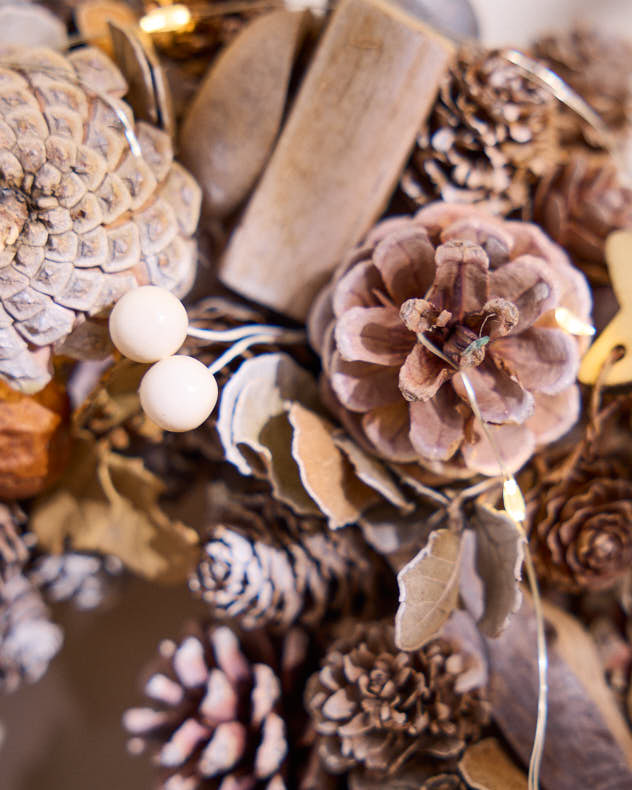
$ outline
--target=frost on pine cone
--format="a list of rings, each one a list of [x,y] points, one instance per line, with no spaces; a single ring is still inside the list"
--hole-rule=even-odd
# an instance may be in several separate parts
[[[407,653],[396,649],[392,627],[384,622],[358,625],[330,648],[321,670],[308,681],[305,698],[319,741],[319,756],[329,770],[338,774],[354,767],[362,767],[385,776],[395,775],[406,761],[422,755],[445,758],[457,756],[468,742],[477,740],[489,715],[484,690],[459,691],[459,677],[470,668],[470,659],[452,639],[436,638],[419,650]]]
[[[362,244],[351,251],[313,307],[310,322],[310,340],[322,357],[325,395],[331,407],[359,443],[377,455],[398,463],[416,462],[433,469],[465,469],[473,473],[498,474],[498,464],[492,448],[475,421],[460,371],[465,371],[476,394],[482,416],[491,426],[507,470],[515,470],[528,460],[536,447],[557,439],[571,427],[579,414],[579,394],[575,379],[579,361],[579,342],[561,329],[554,319],[555,309],[561,305],[586,322],[590,313],[590,296],[584,277],[572,266],[564,252],[531,223],[501,221],[477,208],[439,203],[421,210],[414,218],[393,218],[377,225]],[[442,356],[423,344],[428,340]]]
[[[148,707],[129,709],[124,716],[124,726],[133,737],[129,742],[130,752],[139,753],[152,746],[157,749],[156,762],[160,769],[162,790],[183,790],[241,788],[252,790],[286,790],[286,760],[288,756],[287,732],[282,707],[296,692],[292,685],[305,656],[303,634],[296,630],[288,631],[278,651],[264,631],[252,632],[239,639],[234,631],[225,626],[212,626],[177,643],[167,640],[160,644],[161,660],[145,684],[144,692],[151,702]]]
[[[46,49],[16,48],[4,53],[0,62],[0,164],[3,175],[0,202],[0,374],[18,388],[36,392],[50,379],[49,362],[51,350],[81,356],[103,352],[103,335],[90,335],[84,322],[111,306],[121,294],[138,284],[154,283],[184,296],[194,280],[197,248],[191,237],[197,226],[201,192],[191,176],[175,162],[167,134],[143,122],[135,124],[129,106],[120,99],[128,88],[120,72],[100,51],[90,48],[76,49],[66,57]],[[140,156],[133,152],[121,117],[126,117],[140,147]]]
[[[463,47],[441,87],[429,121],[421,132],[399,186],[413,205],[423,205],[439,198],[448,202],[471,203],[485,202],[496,211],[505,214],[523,207],[527,200],[529,185],[556,160],[557,144],[555,120],[556,101],[549,90],[527,76],[524,72],[497,53]]]
[[[189,585],[211,606],[216,616],[236,618],[246,629],[268,624],[288,628],[295,620],[311,626],[317,626],[328,612],[338,617],[349,614],[365,614],[370,606],[375,607],[373,591],[379,586],[387,600],[386,573],[382,563],[353,528],[332,532],[322,519],[300,517],[267,493],[236,493],[221,506],[218,490],[210,496],[209,527],[203,543],[203,556]]]

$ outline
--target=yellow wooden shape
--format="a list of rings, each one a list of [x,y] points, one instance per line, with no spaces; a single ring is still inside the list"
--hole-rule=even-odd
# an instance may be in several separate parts
[[[612,366],[605,380],[605,384],[613,386],[632,382],[632,230],[623,230],[611,233],[606,240],[605,254],[610,277],[620,308],[610,323],[601,333],[583,358],[579,373],[580,382],[593,385],[610,351],[617,346],[625,347],[625,355]]]

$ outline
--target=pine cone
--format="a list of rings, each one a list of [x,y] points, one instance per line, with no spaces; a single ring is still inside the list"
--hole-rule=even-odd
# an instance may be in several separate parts
[[[115,557],[70,552],[59,555],[43,555],[34,560],[28,572],[29,578],[34,585],[43,592],[46,599],[53,603],[64,602],[72,602],[78,610],[88,611],[100,607],[110,595],[114,579],[122,573],[122,562]]]
[[[9,506],[0,502],[0,581],[7,578],[15,572],[20,572],[29,559],[32,540],[24,535],[21,526],[25,520],[24,515],[17,506]]]
[[[30,580],[24,571],[31,556],[33,535],[23,533],[24,514],[15,506],[9,507],[0,502],[0,693],[14,692],[24,682],[35,682],[43,676],[50,661],[58,651],[63,639],[61,629],[48,620],[48,611],[36,586]]]
[[[446,772],[437,767],[435,773],[429,777],[429,766],[425,760],[419,767],[410,768],[406,765],[391,781],[390,787],[395,787],[399,790],[467,790],[467,786],[456,772]],[[384,781],[383,777],[373,775],[369,772],[359,770],[355,770],[350,773],[349,784],[350,790],[384,790]]]
[[[157,748],[156,760],[161,770],[160,788],[164,790],[190,790],[234,787],[261,790],[282,790],[287,787],[284,778],[288,753],[287,736],[291,734],[283,717],[282,702],[287,703],[295,690],[287,685],[287,680],[304,659],[305,644],[299,631],[288,631],[280,651],[276,651],[263,630],[239,638],[229,627],[214,626],[186,638],[178,645],[169,640],[160,644],[161,661],[145,685],[145,693],[150,699],[150,707],[130,709],[124,714],[124,726],[134,736],[129,742],[130,752],[139,753],[151,743]]]
[[[632,44],[624,39],[604,32],[592,27],[579,26],[574,29],[542,37],[533,44],[532,49],[535,56],[540,59],[573,88],[595,111],[609,128],[615,132],[629,125],[632,114],[632,85],[629,77],[632,72]],[[585,124],[571,110],[566,110],[565,117],[569,132],[576,137]]]
[[[619,181],[617,168],[610,157],[592,156],[577,151],[565,165],[558,165],[543,177],[536,190],[533,202],[534,220],[541,225],[554,240],[566,249],[576,265],[584,271],[594,285],[608,285],[609,279],[605,264],[604,249],[606,237],[614,230],[632,226],[632,189],[623,186]]]
[[[557,144],[555,123],[556,101],[550,92],[496,52],[465,48],[460,51],[454,65],[442,84],[432,114],[418,137],[417,143],[399,186],[413,205],[419,206],[440,198],[449,202],[469,203],[488,202],[489,207],[505,215],[521,207],[527,202],[529,184],[556,161]]]
[[[109,307],[121,294],[137,284],[156,283],[184,296],[193,281],[196,263],[195,244],[191,238],[199,216],[200,192],[192,177],[174,161],[168,135],[140,121],[134,128],[142,156],[133,155],[120,115],[133,120],[129,106],[120,100],[128,88],[120,72],[100,51],[89,48],[77,49],[65,57],[49,50],[18,48],[4,55],[2,103],[0,110],[0,159],[4,176],[0,197],[0,255],[3,265],[0,277],[1,322],[0,337],[0,373],[19,388],[36,392],[50,379],[48,364],[51,349],[70,355],[89,356],[107,349],[107,328],[86,320]]]
[[[537,500],[539,507],[531,520],[531,541],[540,576],[556,585],[573,593],[588,589],[598,590],[612,586],[617,579],[628,573],[632,562],[632,481],[627,467],[614,459],[583,460],[559,483],[543,490]]]
[[[393,776],[408,759],[424,754],[449,758],[459,753],[469,741],[477,740],[488,717],[488,707],[481,689],[458,693],[458,678],[468,667],[468,657],[457,644],[442,638],[435,639],[418,651],[406,653],[396,649],[392,626],[381,623],[356,625],[349,635],[334,644],[325,658],[322,670],[308,681],[305,700],[315,728],[320,737],[319,753],[326,767],[333,772],[342,772],[359,765],[387,776]]]
[[[0,578],[0,692],[8,693],[16,690],[23,681],[34,683],[44,675],[49,663],[61,647],[63,637],[61,629],[49,621],[47,609],[38,590],[21,572],[11,572],[5,579]]]
[[[350,614],[362,615],[376,606],[374,591],[385,587],[386,575],[383,564],[353,528],[337,531],[329,530],[322,519],[299,517],[268,493],[251,494],[231,491],[230,499],[223,502],[220,487],[216,485],[210,494],[209,526],[203,547],[203,557],[189,583],[192,590],[202,596],[212,607],[214,616],[236,618],[245,629],[268,625],[287,627],[298,620],[309,626],[317,626],[327,613],[335,618]]]
[[[413,218],[394,218],[378,224],[361,245],[351,251],[313,307],[310,319],[310,340],[322,357],[328,401],[357,441],[373,453],[397,462],[418,462],[424,465],[459,464],[474,473],[498,474],[498,465],[493,451],[474,419],[459,370],[467,371],[484,420],[490,422],[507,469],[515,470],[528,460],[536,445],[551,442],[567,431],[578,417],[579,403],[575,377],[579,361],[578,342],[557,327],[553,310],[562,305],[584,320],[589,318],[590,298],[586,282],[558,246],[549,241],[534,224],[499,221],[477,208],[437,203],[422,210]],[[429,340],[451,364],[422,343]]]

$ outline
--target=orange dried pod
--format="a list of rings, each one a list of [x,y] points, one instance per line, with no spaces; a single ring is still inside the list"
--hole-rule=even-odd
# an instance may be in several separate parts
[[[12,389],[7,383],[0,381],[0,499],[12,499],[30,497],[40,493],[62,472],[69,457],[70,443],[69,422],[70,410],[68,398],[64,388],[53,379],[42,391],[32,395],[27,395]]]

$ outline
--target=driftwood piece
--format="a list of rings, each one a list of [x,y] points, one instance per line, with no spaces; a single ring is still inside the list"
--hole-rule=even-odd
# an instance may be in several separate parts
[[[281,125],[293,65],[309,27],[309,13],[278,10],[254,19],[227,48],[212,66],[187,113],[180,134],[180,159],[196,178],[203,189],[205,213],[221,217],[230,213],[244,200],[262,171],[271,152]]]
[[[324,35],[269,164],[219,267],[222,282],[244,295],[303,321],[316,293],[340,258],[371,226],[385,206],[417,134],[426,117],[453,51],[452,44],[412,16],[383,0],[342,0]]]

